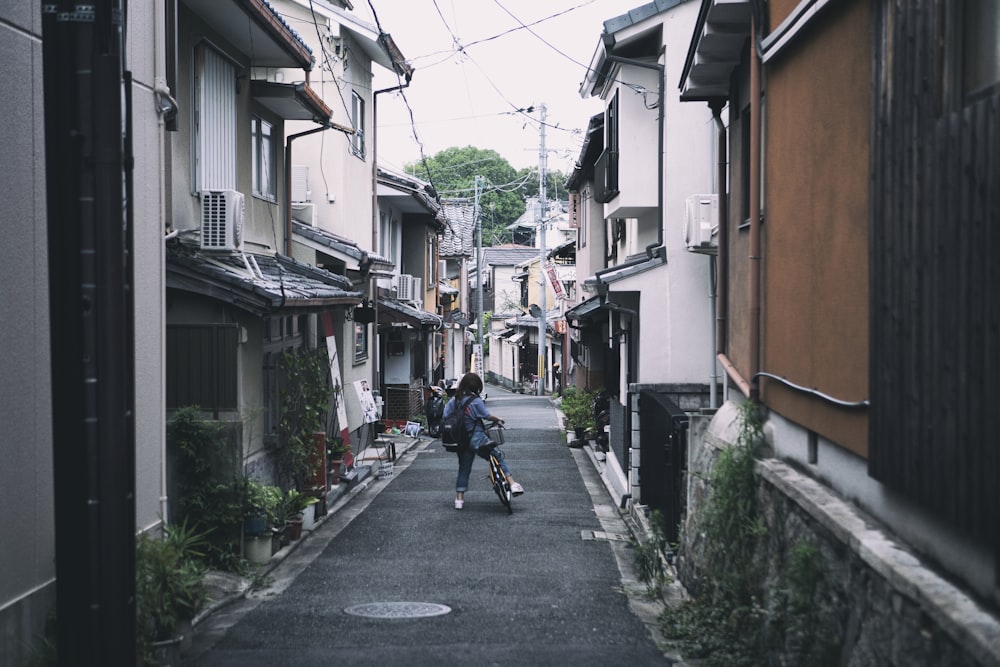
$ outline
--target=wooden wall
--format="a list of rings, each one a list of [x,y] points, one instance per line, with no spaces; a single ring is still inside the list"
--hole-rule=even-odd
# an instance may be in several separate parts
[[[948,14],[933,3],[901,0],[874,3],[874,95],[871,234],[872,282],[870,473],[890,487],[909,496],[958,526],[1000,548],[1000,496],[995,488],[1000,477],[1000,436],[996,414],[1000,403],[1000,218],[1000,93],[971,102],[950,102],[941,96],[941,72],[948,72],[945,52],[937,47],[944,27],[938,22]]]

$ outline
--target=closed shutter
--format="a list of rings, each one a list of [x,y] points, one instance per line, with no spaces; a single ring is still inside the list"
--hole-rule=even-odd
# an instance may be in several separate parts
[[[197,404],[202,410],[214,412],[238,410],[237,376],[239,329],[237,324],[206,324],[202,325],[168,325],[167,330],[167,351],[166,398],[168,410]]]
[[[233,64],[216,51],[206,47],[200,50],[200,75],[198,88],[199,104],[198,110],[197,147],[198,170],[197,181],[200,190],[219,189],[235,190],[237,185],[236,148],[237,131],[236,90],[236,78]]]

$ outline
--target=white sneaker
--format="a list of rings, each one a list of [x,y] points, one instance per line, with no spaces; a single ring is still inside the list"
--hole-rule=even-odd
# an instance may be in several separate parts
[[[462,499],[455,499],[454,504],[454,506],[456,510],[460,510],[462,509],[464,504],[464,500]]]
[[[517,496],[523,494],[524,490],[521,484],[515,482],[510,485],[512,495]]]

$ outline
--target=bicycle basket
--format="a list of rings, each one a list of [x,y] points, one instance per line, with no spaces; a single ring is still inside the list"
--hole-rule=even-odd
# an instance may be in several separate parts
[[[490,426],[486,427],[485,432],[491,443],[495,445],[501,445],[505,443],[504,433],[504,429],[499,423],[492,423]]]

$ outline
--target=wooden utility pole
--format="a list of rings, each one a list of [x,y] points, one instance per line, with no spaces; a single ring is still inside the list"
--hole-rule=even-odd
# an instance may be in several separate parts
[[[132,295],[132,229],[130,215],[131,175],[124,105],[130,107],[130,82],[124,67],[123,0],[97,0],[83,5],[63,0],[43,4],[42,15],[49,295],[50,310],[56,549],[57,639],[60,665],[133,665],[136,659],[135,548],[134,321]]]

